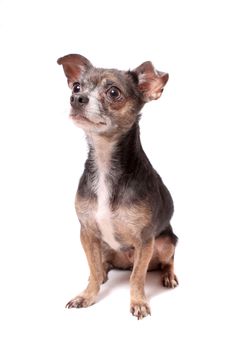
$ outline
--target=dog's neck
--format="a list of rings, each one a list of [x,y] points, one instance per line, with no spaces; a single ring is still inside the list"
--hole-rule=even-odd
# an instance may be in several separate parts
[[[98,171],[99,172],[106,172],[110,165],[112,154],[115,146],[116,146],[118,138],[112,138],[114,137],[109,138],[95,133],[88,133],[87,135],[87,139],[90,151],[89,153],[89,157],[91,157],[95,165],[95,167]]]
[[[140,138],[140,132],[138,123],[135,123],[131,129],[125,133],[108,137],[102,135],[91,133],[87,133],[87,139],[89,146],[90,151],[89,153],[89,157],[95,165],[96,169],[99,173],[111,174],[112,177],[121,175],[130,174],[137,169],[138,163],[144,159],[145,155],[142,148]]]
[[[109,138],[94,134],[87,134],[87,139],[89,146],[89,153],[85,165],[85,169],[80,181],[78,191],[80,196],[97,200],[102,192],[107,192],[108,202],[113,209],[118,207],[122,203],[129,205],[134,202],[138,202],[142,201],[147,197],[153,182],[154,177],[157,176],[142,148],[140,138],[139,126],[137,121],[129,131],[117,137]]]

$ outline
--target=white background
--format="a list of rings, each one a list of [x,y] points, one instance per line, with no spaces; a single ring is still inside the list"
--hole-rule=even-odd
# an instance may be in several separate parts
[[[1,166],[0,199],[1,203],[0,284],[1,349],[71,349],[88,348],[117,349],[121,348],[192,349],[216,348],[225,350],[233,348],[232,333],[232,146],[232,18],[231,1],[120,1],[25,1],[4,0],[0,6],[0,138]],[[61,67],[56,64],[57,58],[69,53],[81,53],[95,65],[109,68],[132,69],[146,60],[152,60],[157,69],[169,72],[170,79],[161,99],[146,106],[141,121],[142,144],[151,161],[172,193],[176,209],[172,224],[180,240],[176,255],[176,270],[181,284],[176,290],[168,291],[159,286],[159,274],[149,274],[146,287],[153,315],[139,322],[129,314],[129,272],[111,272],[108,283],[103,287],[97,304],[87,309],[64,309],[65,304],[86,286],[88,274],[87,264],[79,240],[79,225],[74,209],[74,197],[87,152],[84,134],[68,118],[70,93]]]

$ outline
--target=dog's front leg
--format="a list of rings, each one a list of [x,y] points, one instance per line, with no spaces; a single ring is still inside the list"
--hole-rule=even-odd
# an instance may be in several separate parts
[[[131,313],[139,319],[141,319],[149,314],[150,314],[150,308],[146,298],[144,288],[147,270],[153,253],[154,247],[154,238],[151,238],[150,240],[144,243],[139,243],[135,246],[134,259],[134,264],[132,273],[130,278],[131,298],[131,310],[130,308]]]
[[[102,260],[101,243],[99,239],[95,237],[94,232],[81,228],[81,242],[87,257],[88,262],[90,270],[90,275],[88,284],[85,290],[80,294],[67,303],[66,307],[71,308],[76,308],[87,307],[95,303],[96,297],[99,291],[101,285],[106,277],[104,272]]]

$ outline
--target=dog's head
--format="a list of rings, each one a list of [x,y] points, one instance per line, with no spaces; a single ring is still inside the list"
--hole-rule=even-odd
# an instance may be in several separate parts
[[[76,54],[71,54],[58,59],[57,63],[62,65],[67,78],[69,87],[72,89],[72,94],[70,99],[71,109],[70,115],[77,125],[87,131],[108,134],[114,134],[114,133],[128,130],[134,123],[137,119],[141,109],[146,102],[157,99],[161,96],[164,86],[168,80],[168,74],[155,70],[151,62],[145,62],[135,69],[131,71],[122,71],[114,69],[106,69],[96,68],[83,56]]]

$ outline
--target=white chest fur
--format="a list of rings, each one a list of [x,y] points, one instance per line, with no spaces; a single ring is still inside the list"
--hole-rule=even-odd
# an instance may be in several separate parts
[[[109,193],[108,189],[106,185],[105,178],[104,174],[100,174],[99,181],[98,180],[97,199],[97,210],[95,215],[98,226],[101,233],[102,237],[103,240],[110,245],[110,247],[116,250],[119,249],[120,245],[119,244],[114,237],[114,229],[112,219],[112,214],[111,209],[109,205]]]
[[[97,137],[92,138],[93,145],[95,150],[95,162],[97,166],[98,178],[95,186],[95,190],[97,195],[97,209],[95,213],[95,218],[103,240],[104,241],[109,244],[112,249],[116,250],[120,248],[120,244],[116,240],[114,236],[114,229],[112,217],[112,212],[109,203],[109,190],[108,185],[106,181],[106,177],[109,172],[110,168],[110,161],[112,152],[114,147],[114,143],[110,143],[107,141]]]

